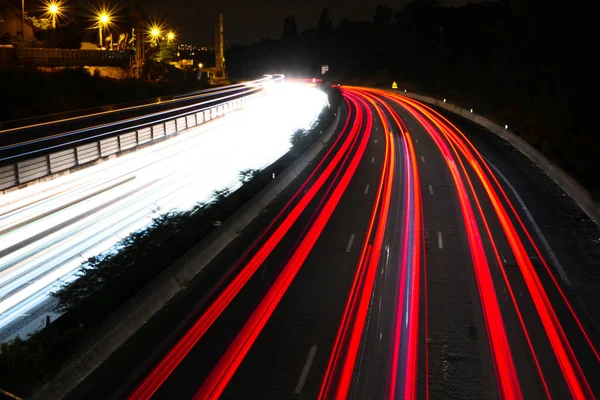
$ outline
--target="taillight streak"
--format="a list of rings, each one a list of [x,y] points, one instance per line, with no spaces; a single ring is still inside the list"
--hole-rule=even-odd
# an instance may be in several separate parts
[[[380,256],[391,196],[395,161],[395,148],[385,118],[377,105],[367,98],[374,106],[381,119],[384,128],[386,143],[384,161],[376,198],[355,275],[325,374],[319,395],[319,399],[342,399],[348,396],[361,339],[363,333],[370,300]],[[353,91],[344,91],[344,95],[364,97]],[[371,241],[374,232],[373,244]]]
[[[284,214],[295,199],[301,197],[297,203],[251,258],[249,262],[240,270],[238,274],[219,295],[201,316],[136,389],[128,399],[146,399],[150,398],[191,350],[221,313],[240,291],[295,222],[323,185],[343,158],[354,138],[359,132],[364,117],[358,113],[346,138],[342,132],[310,176],[286,206],[275,218],[275,222]],[[342,144],[321,174],[317,176],[313,184],[303,193],[307,185],[321,168],[340,139],[344,138]],[[272,227],[273,222],[255,243],[259,242]],[[348,126],[350,118],[348,117],[344,127],[344,131]]]
[[[571,394],[575,399],[588,399],[594,397],[588,382],[575,355],[539,278],[531,262],[515,228],[508,214],[487,175],[469,148],[465,145],[466,137],[462,139],[433,115],[414,101],[407,101],[420,111],[436,124],[449,141],[455,144],[468,161],[481,182],[488,196],[502,227],[521,272],[545,331]]]
[[[466,230],[480,296],[485,323],[499,386],[499,390],[502,398],[511,399],[523,398],[521,392],[500,309],[496,292],[480,234],[470,202],[468,193],[453,155],[448,146],[432,125],[419,113],[412,107],[407,107],[405,103],[401,103],[421,124],[432,138],[442,153],[451,173],[457,191]]]
[[[349,164],[337,185],[313,224],[302,241],[269,290],[210,374],[194,397],[195,400],[214,399],[218,398],[235,372],[290,285],[324,228],[344,193],[362,158],[370,137],[372,118],[368,115],[365,131]]]
[[[476,156],[495,184],[495,186],[500,192],[505,202],[509,207],[513,215],[516,219],[545,268],[554,285],[559,293],[590,348],[596,358],[600,363],[600,355],[583,326],[551,270],[524,224],[512,203],[493,172],[481,154],[476,150],[474,146],[463,133],[454,125],[444,117],[431,108],[421,104],[425,108],[449,125],[460,137],[473,152]]]
[[[401,252],[401,262],[398,267],[400,272],[400,280],[397,291],[397,298],[398,302],[394,319],[394,326],[389,387],[389,398],[415,399],[417,397],[416,384],[417,380],[418,342],[420,307],[419,300],[420,296],[421,256],[423,230],[422,203],[417,159],[412,140],[404,124],[396,112],[385,102],[366,91],[360,91],[382,104],[394,121],[401,134],[405,163],[404,173],[404,217],[403,240],[400,244]]]

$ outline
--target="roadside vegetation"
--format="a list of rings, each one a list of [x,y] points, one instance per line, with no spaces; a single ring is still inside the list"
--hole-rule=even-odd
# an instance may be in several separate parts
[[[26,339],[17,339],[0,345],[0,388],[24,397],[32,394],[43,384],[51,379],[76,353],[79,347],[106,318],[197,243],[220,227],[215,221],[224,221],[263,189],[272,179],[273,174],[277,176],[293,163],[320,135],[333,121],[334,113],[341,101],[341,94],[336,90],[330,89],[328,94],[331,107],[323,110],[311,129],[304,132],[302,140],[295,143],[290,151],[264,170],[249,169],[240,171],[239,177],[242,187],[232,192],[228,187],[214,191],[212,201],[206,204],[199,204],[189,211],[167,213],[156,218],[150,226],[125,238],[111,251],[88,259],[79,272],[79,279],[67,284],[53,294],[63,315],[47,327]]]

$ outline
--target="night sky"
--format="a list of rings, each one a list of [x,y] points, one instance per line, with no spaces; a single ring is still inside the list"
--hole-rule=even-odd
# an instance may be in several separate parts
[[[189,44],[204,45],[213,45],[213,28],[216,10],[212,4],[216,4],[223,7],[225,19],[225,37],[227,44],[255,42],[265,37],[280,38],[282,31],[284,18],[289,15],[295,15],[298,26],[298,31],[316,27],[323,7],[328,6],[332,22],[337,25],[343,17],[347,17],[351,20],[372,20],[376,7],[377,2],[354,0],[331,0],[324,2],[320,0],[287,1],[267,0],[221,0],[217,2],[178,0],[147,0],[146,4],[150,13],[160,19],[166,21],[177,29],[181,41]],[[401,9],[409,0],[392,0],[382,3],[396,10]],[[448,6],[455,6],[464,4],[469,0],[441,0],[441,4]]]

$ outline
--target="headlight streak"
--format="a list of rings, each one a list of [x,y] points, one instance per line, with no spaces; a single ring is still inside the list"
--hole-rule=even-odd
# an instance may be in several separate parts
[[[159,104],[163,105],[184,100],[198,99],[212,95],[225,92],[226,93],[232,91],[233,89],[246,87],[249,88],[259,88],[273,82],[278,81],[283,79],[283,77],[273,78],[270,74],[265,77],[255,81],[211,89],[207,89],[175,96],[169,100],[160,100],[155,103],[127,106],[122,108],[78,116],[66,118],[56,121],[52,121],[0,130],[0,135],[6,134],[15,131],[26,129],[36,128],[44,126],[49,126],[66,122],[109,114],[114,114],[126,111],[130,111],[136,109],[150,108]]]
[[[118,242],[120,237],[149,225],[153,218],[171,210],[185,210],[201,201],[209,200],[213,189],[227,187],[234,189],[239,186],[238,173],[243,168],[261,168],[279,158],[290,148],[289,137],[294,128],[306,128],[325,104],[325,94],[314,89],[292,88],[279,88],[278,93],[267,94],[261,102],[213,122],[193,128],[189,132],[134,152],[54,179],[0,196],[0,226],[3,254],[0,259],[0,329],[26,313],[28,305],[37,304],[44,300],[52,290],[65,281],[72,280],[82,260],[107,251]],[[296,109],[286,111],[281,104],[285,104],[287,95],[295,99]],[[269,120],[274,104],[279,105],[277,118]],[[98,253],[89,253],[94,248]]]

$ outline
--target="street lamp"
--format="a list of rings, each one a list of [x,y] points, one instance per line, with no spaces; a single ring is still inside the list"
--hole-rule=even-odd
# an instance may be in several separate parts
[[[98,16],[99,35],[100,45],[101,49],[103,46],[103,42],[102,38],[103,34],[103,27],[109,24],[110,20],[110,18],[109,14],[105,12],[101,12]]]
[[[50,3],[48,6],[48,11],[51,16],[52,20],[52,28],[55,29],[56,29],[56,23],[57,15],[59,12],[59,7],[57,3]]]
[[[44,2],[45,15],[51,19],[52,27],[54,29],[56,29],[57,20],[58,16],[61,16],[64,9],[63,4],[61,0],[48,0]]]
[[[171,30],[169,33],[168,31],[167,38],[169,43],[173,41],[175,37],[175,35]]]

